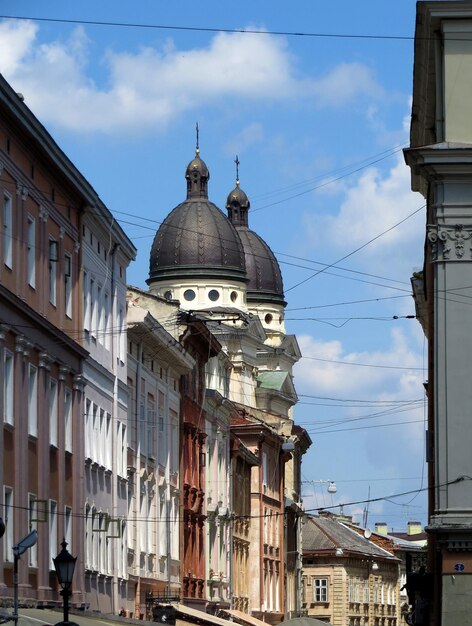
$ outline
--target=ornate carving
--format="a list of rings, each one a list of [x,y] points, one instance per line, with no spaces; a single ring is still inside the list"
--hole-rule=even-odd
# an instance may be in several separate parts
[[[59,369],[59,380],[61,381],[65,381],[67,376],[71,369],[66,366],[60,366]]]
[[[430,244],[433,261],[446,261],[450,260],[455,261],[468,260],[472,260],[472,225],[464,226],[462,224],[450,225],[441,224],[437,225],[427,225],[427,238]]]
[[[84,376],[82,374],[78,374],[74,376],[73,383],[73,389],[79,392],[83,393],[85,387],[87,383]]]
[[[18,182],[17,181],[16,191],[17,195],[22,197],[20,198],[23,200],[25,200],[27,198],[28,194],[28,190],[25,186]]]
[[[3,162],[0,159],[0,176],[1,176],[3,172],[4,166]]]
[[[42,205],[39,210],[39,214],[40,220],[46,223],[48,219],[48,212]]]
[[[50,369],[51,364],[53,361],[52,357],[46,352],[41,352],[39,355],[39,367],[49,371]]]

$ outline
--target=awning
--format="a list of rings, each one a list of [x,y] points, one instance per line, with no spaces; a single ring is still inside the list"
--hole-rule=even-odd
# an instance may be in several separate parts
[[[232,609],[224,609],[225,612],[242,621],[251,626],[267,626],[267,623],[241,611]]]
[[[179,613],[186,617],[196,619],[198,624],[202,621],[219,626],[230,626],[230,622],[228,620],[222,619],[204,611],[202,611],[188,607],[182,604],[175,605],[177,614],[176,615],[177,621],[179,618]],[[190,619],[185,621],[191,621]]]

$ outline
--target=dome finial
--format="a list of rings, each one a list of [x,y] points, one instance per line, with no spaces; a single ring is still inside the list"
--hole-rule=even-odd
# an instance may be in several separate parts
[[[237,154],[234,163],[235,161],[236,166],[236,185],[238,188],[240,183],[239,178],[239,166],[240,162]]]
[[[199,145],[199,130],[198,121],[196,124],[196,147],[195,152],[196,156],[198,156],[200,152]]]

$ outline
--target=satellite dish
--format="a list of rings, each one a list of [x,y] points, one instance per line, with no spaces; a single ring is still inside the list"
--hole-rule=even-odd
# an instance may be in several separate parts
[[[364,531],[364,536],[367,540],[368,539],[371,537],[372,533],[372,531],[368,528],[367,527]]]

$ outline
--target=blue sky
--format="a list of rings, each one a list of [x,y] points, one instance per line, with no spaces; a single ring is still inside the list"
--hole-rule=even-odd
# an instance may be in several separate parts
[[[143,288],[148,274],[150,248],[155,230],[170,210],[185,198],[184,170],[195,152],[195,122],[199,122],[201,155],[210,169],[209,198],[222,208],[235,180],[234,155],[239,154],[241,186],[251,199],[250,226],[268,242],[281,263],[287,302],[287,330],[297,335],[304,356],[294,372],[300,400],[295,417],[314,439],[303,468],[306,509],[361,500],[387,496],[424,487],[425,344],[418,322],[404,317],[415,313],[408,278],[422,263],[424,220],[423,199],[410,191],[410,178],[400,149],[407,145],[411,99],[415,3],[411,0],[397,0],[394,5],[376,0],[325,2],[316,1],[227,3],[208,1],[193,6],[183,2],[61,2],[2,1],[1,15],[181,27],[185,30],[0,19],[0,70],[102,197],[139,250],[137,260],[129,269],[128,282]],[[369,505],[369,526],[380,520],[401,531],[409,520],[426,521],[426,497],[422,492],[393,499],[383,499]],[[361,521],[364,503],[343,508]],[[327,497],[324,480],[337,481],[337,494]],[[266,34],[270,31],[307,33],[303,36]],[[259,31],[255,33],[222,32],[217,29]]]

